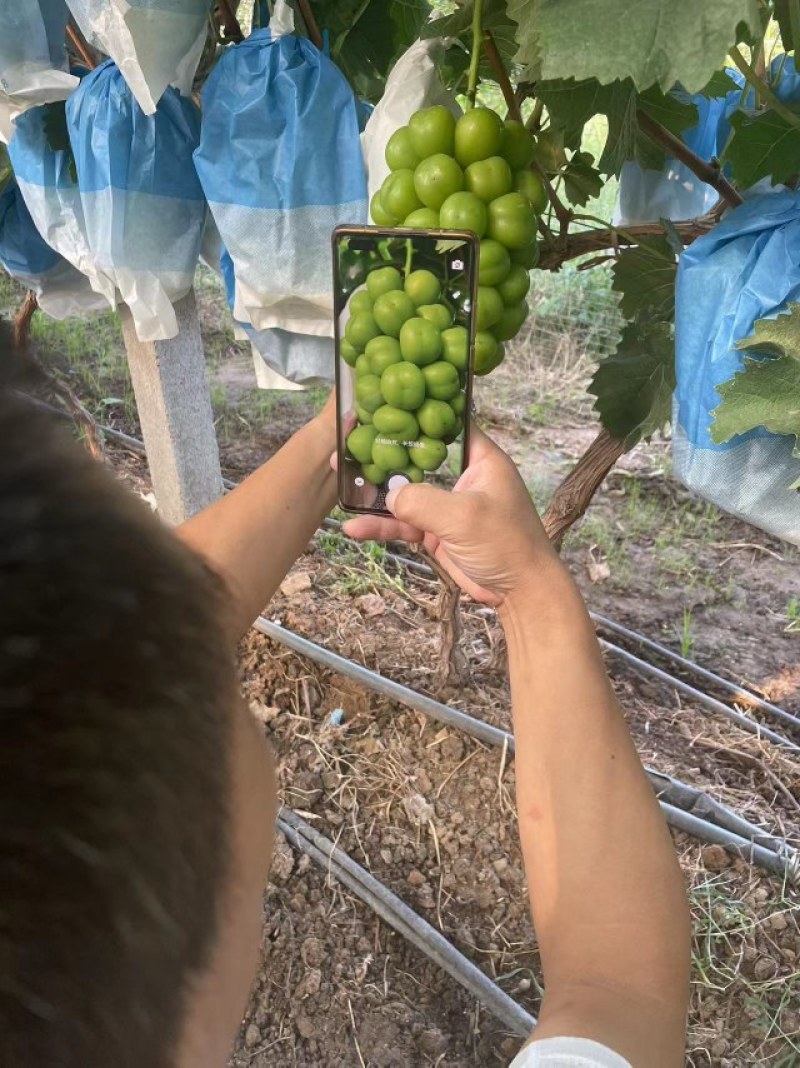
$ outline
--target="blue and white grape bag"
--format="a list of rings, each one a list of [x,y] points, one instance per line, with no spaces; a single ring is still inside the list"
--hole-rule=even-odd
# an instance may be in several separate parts
[[[759,428],[721,445],[711,441],[712,412],[722,401],[717,389],[743,367],[745,353],[735,350],[736,343],[752,335],[756,319],[776,316],[800,299],[800,194],[783,189],[752,198],[729,213],[719,225],[689,246],[680,257],[676,293],[676,387],[673,416],[673,467],[675,475],[689,488],[728,512],[790,542],[800,545],[800,493],[792,487],[800,477],[800,459],[793,456],[794,436],[778,435]]]
[[[275,328],[294,334],[333,338],[333,299],[331,275],[331,230],[340,223],[362,224],[367,221],[367,182],[360,146],[356,100],[348,83],[336,66],[310,42],[293,35],[287,7],[277,2],[269,29],[260,30],[223,53],[202,90],[203,117],[200,146],[195,154],[195,165],[234,272],[233,319],[260,332]],[[329,379],[333,373],[333,351],[330,347],[330,369],[319,368],[319,377]]]
[[[67,0],[75,20],[86,38],[116,63],[143,111],[151,115],[169,85],[175,86],[185,95],[189,95],[196,70],[206,41],[211,0]],[[15,0],[23,4],[29,0]]]
[[[0,196],[0,263],[10,275],[35,293],[40,309],[53,318],[60,319],[102,309],[107,303],[103,297],[93,291],[87,278],[50,247],[38,232],[16,182],[11,181]]]
[[[69,12],[65,0],[4,0],[0,7],[0,141],[10,142],[13,131],[13,121],[28,108],[65,99],[78,83],[78,79],[69,73],[65,45],[65,35]]]
[[[89,247],[80,193],[68,150],[51,150],[45,126],[47,108],[39,106],[26,111],[15,120],[13,137],[8,149],[15,176],[27,208],[37,229],[47,244],[88,279],[93,289],[112,307],[117,302],[114,283],[95,270]]]
[[[179,331],[172,303],[186,295],[192,287],[205,227],[207,207],[191,156],[199,141],[200,115],[196,105],[172,88],[166,89],[153,115],[144,114],[117,66],[109,59],[85,78],[67,103],[67,124],[77,171],[84,230],[93,274],[118,291],[120,299],[129,306],[139,340],[147,341],[171,338]]]

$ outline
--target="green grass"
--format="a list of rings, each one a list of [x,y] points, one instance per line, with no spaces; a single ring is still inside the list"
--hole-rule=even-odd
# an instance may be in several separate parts
[[[389,573],[387,569],[386,548],[375,542],[354,542],[341,532],[322,530],[317,534],[317,546],[322,555],[335,565],[332,572],[335,576],[331,586],[333,592],[350,596],[359,596],[366,593],[389,589],[407,596],[406,588],[401,577]]]

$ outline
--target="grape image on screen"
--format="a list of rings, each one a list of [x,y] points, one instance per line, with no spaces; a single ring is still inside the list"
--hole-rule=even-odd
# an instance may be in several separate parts
[[[382,509],[387,491],[411,482],[436,481],[447,472],[457,475],[462,460],[467,378],[469,368],[474,244],[467,240],[420,234],[412,237],[392,234],[344,236],[337,243],[336,263],[340,305],[339,330],[340,387],[349,397],[339,410],[343,421],[345,506]]]

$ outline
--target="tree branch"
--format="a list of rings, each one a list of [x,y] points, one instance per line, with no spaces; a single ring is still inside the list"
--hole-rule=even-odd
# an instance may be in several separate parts
[[[39,306],[36,294],[30,289],[26,294],[20,306],[14,316],[13,323],[14,345],[20,349],[27,349],[30,338],[30,327],[33,316]]]
[[[484,50],[491,66],[496,79],[503,94],[508,110],[508,117],[521,122],[522,117],[518,101],[490,30],[484,30]]]
[[[743,203],[743,197],[723,175],[718,167],[700,158],[677,137],[643,111],[637,110],[637,122],[643,133],[656,143],[660,145],[686,166],[705,183],[714,187],[731,208]]]
[[[794,112],[781,101],[763,79],[759,77],[756,71],[746,60],[738,47],[734,46],[730,50],[730,55],[734,63],[755,91],[757,100],[763,101],[789,124],[795,127],[800,127],[800,116]]]
[[[625,227],[624,231],[613,228],[581,231],[558,238],[551,247],[543,249],[537,268],[554,271],[558,270],[564,262],[594,252],[599,252],[622,245],[635,245],[641,237],[664,236],[664,229],[659,222]],[[719,219],[713,213],[685,222],[673,223],[674,227],[685,245],[691,244],[695,239],[710,231],[717,223]]]
[[[309,36],[312,42],[318,49],[322,50],[323,46],[323,38],[310,5],[309,0],[298,0],[298,6]]]
[[[235,9],[231,5],[231,0],[218,0],[217,5],[217,9],[220,25],[224,33],[224,40],[238,43],[244,40],[244,35],[235,13]]]
[[[556,548],[560,550],[564,534],[585,512],[598,488],[621,455],[627,450],[624,443],[611,435],[607,430],[603,429],[594,440],[556,490],[543,519],[545,530]]]
[[[69,43],[72,46],[79,57],[91,71],[98,65],[90,53],[87,45],[75,25],[71,21],[67,23],[66,32],[66,36]]]

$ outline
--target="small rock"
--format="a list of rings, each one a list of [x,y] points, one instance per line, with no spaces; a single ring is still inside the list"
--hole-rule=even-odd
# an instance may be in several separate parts
[[[784,913],[775,913],[768,919],[772,930],[778,932],[786,930],[788,922]]]
[[[315,1024],[309,1017],[304,1014],[299,1014],[296,1018],[296,1027],[298,1032],[303,1038],[310,1039],[316,1032]]]
[[[306,572],[296,572],[288,575],[281,584],[280,589],[283,595],[290,598],[310,589],[312,585],[312,579],[310,574]]]
[[[494,870],[498,875],[503,873],[507,870],[508,866],[508,862],[507,858],[499,858],[493,862],[493,866]]]
[[[773,978],[778,973],[778,964],[773,958],[767,957],[761,957],[756,962],[754,968],[754,975],[757,980],[762,981]]]
[[[447,1048],[448,1040],[442,1032],[436,1029],[430,1029],[422,1032],[418,1039],[421,1050],[426,1053],[432,1056],[440,1054]]]
[[[295,858],[292,850],[283,835],[279,835],[276,840],[271,871],[271,876],[273,881],[284,882],[290,877],[294,868]]]
[[[313,936],[306,939],[301,946],[301,957],[307,967],[314,968],[318,968],[323,962],[326,956],[324,944],[319,938]]]
[[[373,593],[367,593],[358,597],[355,602],[361,611],[368,617],[376,617],[384,614],[386,607],[384,599],[379,594]]]
[[[426,823],[432,819],[435,811],[433,807],[422,795],[417,793],[412,795],[404,800],[403,804],[407,815],[410,821],[418,826]]]
[[[261,1033],[259,1028],[254,1024],[250,1024],[247,1028],[245,1033],[244,1040],[245,1044],[248,1049],[252,1049],[259,1045],[261,1041]]]
[[[322,979],[321,972],[319,969],[311,969],[306,974],[296,988],[294,994],[294,998],[299,1001],[307,997],[316,995],[319,991]]]
[[[726,1055],[729,1050],[729,1042],[723,1038],[718,1038],[711,1044],[710,1051],[715,1058],[720,1058]]]
[[[416,869],[412,869],[407,876],[408,883],[413,887],[421,887],[425,882],[424,875]]]
[[[587,564],[587,570],[590,581],[595,584],[605,581],[611,576],[611,571],[607,561],[590,559]]]
[[[721,845],[715,844],[705,846],[702,850],[702,858],[704,866],[708,871],[717,872],[721,871],[728,867],[731,862],[729,857],[725,850]]]

